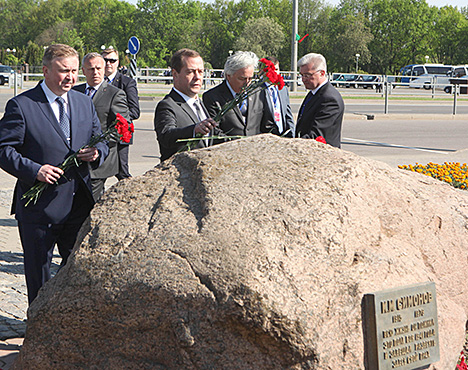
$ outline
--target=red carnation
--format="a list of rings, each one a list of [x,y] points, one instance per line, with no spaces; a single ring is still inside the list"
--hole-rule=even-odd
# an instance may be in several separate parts
[[[284,81],[283,76],[279,75],[279,84],[278,86],[279,90],[283,89],[285,85]]]
[[[121,114],[117,113],[116,116],[116,123],[115,127],[119,135],[122,142],[129,143],[131,139],[134,128],[133,123],[129,124],[128,122]]]

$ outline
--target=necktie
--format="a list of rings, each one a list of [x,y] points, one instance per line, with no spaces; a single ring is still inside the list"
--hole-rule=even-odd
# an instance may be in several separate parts
[[[246,117],[247,115],[247,100],[245,99],[239,103],[239,108],[243,116]]]
[[[204,118],[204,116],[202,112],[201,107],[198,100],[196,99],[193,104],[195,108],[197,117],[198,117],[199,121],[202,121]]]
[[[303,113],[306,106],[314,96],[315,95],[311,92],[310,91],[304,102],[300,110],[299,118],[301,117]]]
[[[94,94],[94,90],[95,91],[94,87],[88,86],[86,89],[86,95],[90,96],[91,98]]]
[[[274,118],[275,122],[278,127],[280,133],[284,132],[283,131],[283,126],[281,116],[281,110],[278,92],[277,87],[273,85],[269,86],[269,90],[271,94],[273,105],[274,114]]]
[[[57,97],[56,100],[59,106],[59,125],[68,140],[70,137],[70,121],[68,116],[65,110],[65,102],[63,98],[61,97]]]
[[[274,105],[276,108],[278,105],[278,92],[276,88],[276,86],[272,86],[270,89],[271,92]]]

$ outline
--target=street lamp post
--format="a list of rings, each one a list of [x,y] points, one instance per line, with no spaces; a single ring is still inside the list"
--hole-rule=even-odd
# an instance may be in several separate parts
[[[355,54],[356,60],[356,73],[358,73],[358,65],[360,54],[358,53]]]

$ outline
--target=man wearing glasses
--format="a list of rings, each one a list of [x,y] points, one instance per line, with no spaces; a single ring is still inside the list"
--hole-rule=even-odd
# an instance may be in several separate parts
[[[137,120],[140,116],[139,98],[136,81],[118,71],[119,61],[118,51],[112,48],[104,49],[101,54],[103,56],[105,63],[105,72],[106,80],[111,84],[123,90],[126,95],[130,119],[133,121]],[[129,154],[129,145],[132,141],[128,144],[119,142],[118,145],[119,167],[119,173],[115,176],[120,180],[131,177],[129,170],[128,160]]]
[[[328,144],[340,148],[341,144],[341,130],[344,111],[344,104],[341,96],[337,89],[330,84],[327,77],[327,71],[326,60],[321,54],[309,53],[301,58],[298,62],[299,70],[305,87],[310,90],[300,108],[296,128],[296,137],[312,139],[322,136]]]

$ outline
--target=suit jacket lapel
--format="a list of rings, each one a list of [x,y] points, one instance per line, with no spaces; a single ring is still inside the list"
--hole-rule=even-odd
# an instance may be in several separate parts
[[[227,84],[227,80],[223,81],[223,84],[225,84],[224,89],[222,93],[223,99],[226,103],[230,101],[234,98]],[[237,117],[240,123],[245,126],[246,124],[243,116],[237,104],[232,110],[233,110]]]
[[[61,128],[58,121],[44,92],[39,83],[36,87],[38,96],[40,98],[37,102],[38,106],[51,123],[51,124],[54,129],[59,135],[67,146],[70,147],[70,145]]]
[[[95,104],[96,105],[99,100],[103,97],[106,90],[107,86],[108,83],[105,81],[103,81],[99,88],[96,91],[92,98],[92,99]]]
[[[252,115],[255,110],[254,108],[257,106],[258,102],[259,95],[258,92],[248,97],[247,117],[246,118],[244,125],[247,125],[248,123],[253,121]]]
[[[181,109],[185,111],[190,117],[194,123],[198,123],[199,121],[198,117],[196,115],[188,104],[183,97],[179,95],[176,91],[172,89],[170,93],[171,98],[181,107]]]
[[[261,92],[264,94],[265,94],[265,100],[267,104],[269,111],[270,112],[274,112],[274,107],[272,103],[272,100],[270,94],[269,88],[268,87]]]

